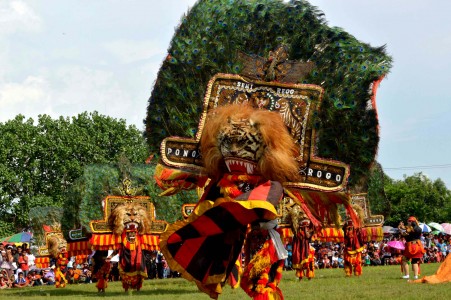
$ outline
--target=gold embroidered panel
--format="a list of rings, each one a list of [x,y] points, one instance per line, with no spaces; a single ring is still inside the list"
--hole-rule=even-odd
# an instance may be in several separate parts
[[[147,212],[150,217],[151,223],[151,233],[162,233],[166,228],[168,222],[155,220],[155,209],[153,204],[150,200],[150,197],[144,196],[107,196],[104,200],[104,220],[99,220],[91,221],[90,226],[92,233],[111,233],[111,229],[108,223],[108,220],[111,213],[116,207],[123,204],[132,202],[145,208]]]
[[[194,210],[196,206],[196,204],[183,204],[182,209],[182,214],[185,219],[189,217]]]
[[[57,237],[59,241],[60,240],[65,241],[65,239],[62,232],[58,231],[59,232],[53,231],[49,232],[45,232],[45,245],[41,246],[38,247],[38,252],[39,256],[48,256],[50,255],[49,250],[49,239],[53,237]]]
[[[363,209],[364,215],[363,225],[364,227],[371,226],[382,226],[384,221],[384,216],[382,215],[371,215],[370,207],[369,206],[369,202],[367,198],[367,193],[361,193],[357,194],[352,194],[351,197],[351,203],[359,206]]]
[[[323,191],[335,191],[342,190],[346,185],[349,174],[349,167],[346,163],[315,157],[317,117],[322,100],[323,90],[320,86],[304,84],[293,84],[253,80],[238,75],[224,74],[217,74],[209,82],[204,100],[204,105],[196,137],[192,139],[177,137],[166,138],[161,145],[161,153],[163,162],[168,165],[202,172],[201,154],[199,150],[199,143],[205,123],[206,117],[210,111],[218,106],[235,103],[247,103],[257,108],[279,112],[286,126],[299,148],[300,155],[296,158],[299,163],[299,171],[302,176],[300,182],[283,183],[288,187],[305,188]]]

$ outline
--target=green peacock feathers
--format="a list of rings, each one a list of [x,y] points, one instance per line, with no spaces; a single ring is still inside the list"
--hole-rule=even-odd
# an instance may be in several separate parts
[[[385,52],[384,47],[373,47],[358,40],[342,29],[328,27],[321,11],[304,0],[287,2],[273,0],[202,0],[197,2],[183,18],[172,40],[167,56],[162,65],[148,103],[146,123],[146,135],[151,151],[157,152],[162,139],[169,136],[180,136],[193,137],[196,133],[204,95],[208,82],[215,73],[241,74],[243,66],[238,57],[240,52],[253,56],[268,57],[268,53],[281,45],[287,45],[289,49],[289,60],[313,62],[316,67],[300,82],[321,85],[325,91],[323,103],[319,113],[317,153],[319,157],[328,158],[345,162],[351,165],[351,186],[367,177],[369,167],[374,159],[379,142],[377,113],[371,104],[371,85],[389,72],[392,60]]]

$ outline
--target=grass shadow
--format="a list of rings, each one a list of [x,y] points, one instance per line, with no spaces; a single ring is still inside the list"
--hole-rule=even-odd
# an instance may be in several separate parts
[[[126,292],[123,290],[112,290],[107,288],[106,293],[99,293],[94,285],[89,285],[86,289],[82,290],[78,289],[71,289],[71,285],[65,288],[41,288],[37,287],[18,290],[9,290],[14,297],[28,298],[31,297],[56,297],[55,299],[66,297],[71,297],[75,296],[80,297],[100,297],[104,296],[116,298],[122,298],[125,296],[145,296],[168,295],[182,295],[200,293],[199,291],[188,288],[178,288],[176,289],[168,287],[145,289],[139,291],[133,290]]]

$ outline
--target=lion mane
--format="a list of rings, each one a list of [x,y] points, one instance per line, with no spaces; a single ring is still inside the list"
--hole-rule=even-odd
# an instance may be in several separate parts
[[[57,234],[51,236],[47,238],[48,251],[51,256],[55,258],[57,258],[61,248],[67,248],[67,242],[62,235],[63,234]]]
[[[151,222],[148,214],[146,210],[141,204],[133,203],[127,203],[117,206],[111,213],[108,220],[109,225],[112,230],[114,234],[119,235],[127,228],[128,224],[135,223],[137,224],[137,230],[139,234],[145,234],[150,232]]]
[[[229,104],[214,109],[207,117],[200,143],[200,148],[202,155],[204,166],[209,177],[218,180],[227,170],[223,157],[219,148],[218,135],[222,127],[231,120],[249,120],[255,127],[256,125],[262,136],[265,149],[262,157],[258,162],[258,169],[260,173],[265,179],[283,182],[293,182],[297,181],[299,174],[299,169],[298,164],[295,159],[296,155],[299,151],[293,139],[289,133],[279,113],[266,110],[257,109],[247,104]]]

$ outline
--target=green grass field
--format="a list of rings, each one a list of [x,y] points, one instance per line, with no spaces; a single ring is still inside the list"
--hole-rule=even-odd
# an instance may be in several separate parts
[[[419,284],[411,284],[401,278],[400,266],[383,266],[379,267],[364,267],[362,276],[358,277],[345,278],[343,269],[316,270],[315,278],[310,281],[297,281],[292,270],[284,272],[282,282],[280,286],[287,300],[292,299],[347,299],[433,299],[437,300],[446,299],[451,299],[451,283],[437,285]],[[70,285],[63,289],[57,289],[53,286],[37,287],[18,289],[0,290],[0,299],[10,300],[21,299],[69,299],[139,299],[158,299],[209,300],[208,296],[198,291],[195,284],[182,279],[163,279],[161,280],[146,280],[140,293],[136,291],[125,293],[122,288],[120,282],[109,283],[106,294],[98,294],[94,284]],[[240,289],[233,290],[229,287],[225,287],[223,293],[219,299],[245,300],[250,298]],[[439,265],[435,264],[422,265],[422,275],[429,275],[434,274]]]

